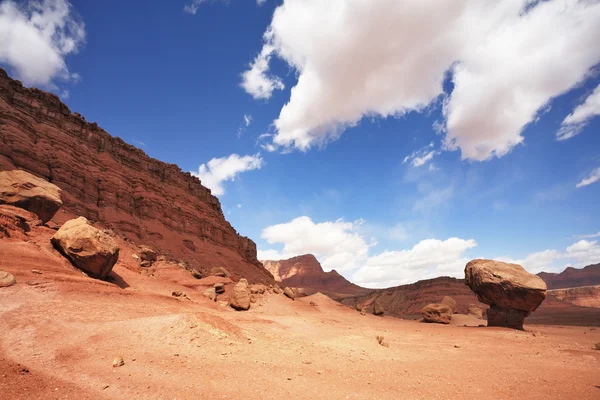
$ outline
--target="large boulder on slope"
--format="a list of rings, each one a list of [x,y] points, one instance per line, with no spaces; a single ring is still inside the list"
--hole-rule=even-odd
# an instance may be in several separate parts
[[[61,189],[55,185],[43,179],[22,170],[13,170],[11,171],[0,171],[0,204],[6,204],[25,209],[37,215],[43,223],[49,221],[56,213],[62,205],[61,194]]]
[[[424,322],[445,324],[449,324],[452,318],[453,312],[452,308],[445,304],[438,303],[434,303],[423,307],[422,312],[423,320]]]
[[[285,287],[283,292],[285,296],[293,300],[295,300],[296,296],[296,294],[291,288],[287,287]]]
[[[377,298],[374,303],[373,308],[373,314],[378,316],[382,316],[384,314],[385,310],[384,306],[383,301],[378,298]]]
[[[230,306],[236,310],[240,311],[243,310],[249,310],[251,301],[250,296],[250,291],[248,287],[248,283],[246,279],[242,278],[239,282],[234,285],[232,294],[230,302]]]
[[[522,330],[524,319],[542,303],[546,296],[546,283],[539,277],[529,273],[520,265],[490,260],[477,259],[469,262],[465,268],[465,282],[477,296],[480,301],[491,306],[488,312],[488,326],[504,326]]]
[[[9,273],[4,271],[0,271],[0,288],[6,287],[10,287],[16,283],[16,281],[13,275]]]
[[[444,296],[444,297],[441,302],[441,304],[447,305],[451,310],[451,311],[453,315],[456,311],[456,301],[452,298],[448,296]]]
[[[108,235],[92,226],[90,222],[84,217],[79,218],[67,221],[56,233],[51,239],[52,244],[78,268],[82,270],[92,277],[104,279],[112,269],[118,259],[119,253],[119,248],[114,240]]]

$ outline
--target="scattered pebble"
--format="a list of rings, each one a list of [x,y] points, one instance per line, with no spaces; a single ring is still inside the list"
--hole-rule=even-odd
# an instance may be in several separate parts
[[[32,269],[31,272],[35,274],[42,274],[42,273],[41,271],[36,269]]]
[[[119,367],[124,365],[124,361],[122,357],[120,356],[116,357],[115,357],[113,361],[113,367]]]
[[[460,346],[456,344],[453,346],[456,348],[460,348]]]

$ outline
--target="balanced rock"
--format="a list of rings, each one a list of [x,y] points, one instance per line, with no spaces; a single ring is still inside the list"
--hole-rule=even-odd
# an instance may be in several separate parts
[[[470,304],[468,308],[468,313],[473,316],[479,319],[482,319],[483,317],[483,309],[480,307],[474,304]]]
[[[4,271],[0,271],[0,288],[6,287],[10,287],[16,283],[16,281],[13,275],[9,273]]]
[[[56,213],[62,205],[61,194],[61,189],[55,185],[43,179],[22,170],[13,170],[11,171],[0,171],[0,204],[6,204],[25,209],[37,215],[43,223],[49,221]]]
[[[250,307],[250,292],[248,288],[248,283],[246,279],[242,278],[239,282],[234,285],[230,303],[231,307],[237,310],[248,310]]]
[[[283,291],[284,295],[289,298],[293,300],[296,298],[296,295],[292,289],[288,287],[285,287]]]
[[[478,259],[469,262],[465,268],[465,282],[477,296],[480,301],[491,306],[488,312],[488,326],[502,326],[522,330],[524,319],[542,303],[546,295],[546,283],[539,277],[529,273],[520,265],[488,260]]]
[[[441,302],[441,304],[445,304],[446,305],[451,309],[453,315],[456,311],[456,301],[450,297],[445,295]]]
[[[67,221],[55,234],[51,239],[52,244],[77,267],[93,277],[104,279],[112,269],[118,259],[119,253],[119,248],[111,237],[100,230],[93,227],[87,219],[83,217]]]
[[[449,324],[452,318],[453,313],[451,308],[448,305],[440,303],[434,303],[423,307],[422,312],[424,322],[445,324]]]

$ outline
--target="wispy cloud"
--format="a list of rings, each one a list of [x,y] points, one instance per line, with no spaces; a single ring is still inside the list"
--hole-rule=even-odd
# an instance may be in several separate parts
[[[600,167],[594,169],[588,176],[580,181],[580,182],[576,184],[576,188],[579,188],[587,186],[592,184],[600,180]]]
[[[556,135],[558,141],[566,140],[579,134],[591,119],[599,115],[600,115],[600,85],[598,85],[592,93],[580,104],[575,108],[573,112],[566,117],[562,123],[561,127]]]

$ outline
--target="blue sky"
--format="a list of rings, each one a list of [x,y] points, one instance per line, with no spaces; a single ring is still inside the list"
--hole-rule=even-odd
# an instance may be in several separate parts
[[[554,0],[541,3],[511,0],[492,6],[473,0],[456,1],[441,8],[436,2],[286,0],[244,1],[70,1],[18,2],[0,1],[0,64],[26,84],[57,92],[71,108],[154,157],[195,173],[220,197],[226,217],[239,232],[256,240],[261,258],[285,257],[314,252],[327,270],[334,268],[353,281],[368,286],[389,286],[441,275],[461,276],[466,260],[481,257],[518,261],[532,273],[600,262],[600,215],[597,211],[600,194],[600,46],[600,3]]]

